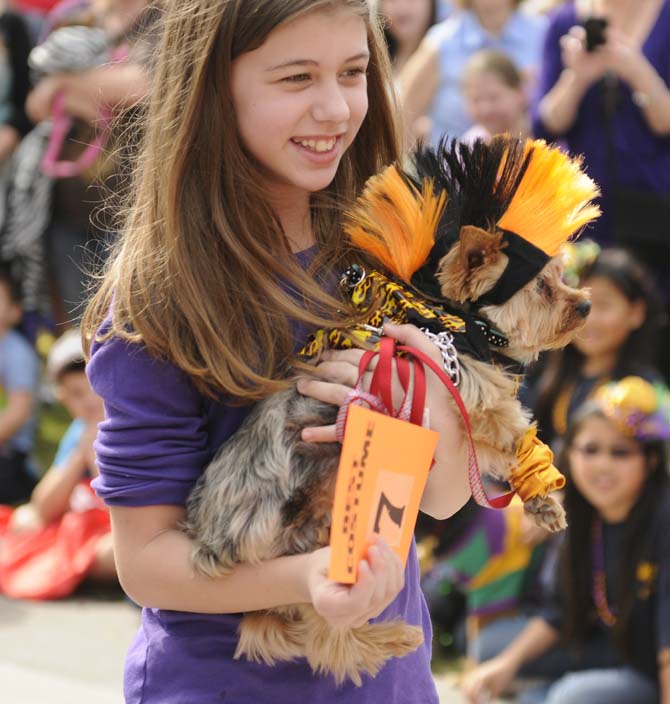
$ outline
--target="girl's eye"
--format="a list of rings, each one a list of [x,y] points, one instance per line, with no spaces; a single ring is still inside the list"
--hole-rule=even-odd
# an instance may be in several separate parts
[[[610,454],[613,459],[626,459],[638,453],[635,449],[626,447],[614,447],[610,449]]]
[[[293,83],[301,83],[310,80],[311,76],[309,74],[303,73],[301,74],[296,74],[282,79],[282,82]]]
[[[344,72],[344,76],[348,78],[355,78],[364,75],[367,73],[366,69],[359,67],[350,69]]]

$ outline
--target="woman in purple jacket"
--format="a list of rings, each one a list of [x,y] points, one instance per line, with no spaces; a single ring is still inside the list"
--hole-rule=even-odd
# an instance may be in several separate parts
[[[572,153],[583,154],[589,175],[598,183],[603,193],[603,216],[593,223],[589,235],[603,245],[611,245],[615,238],[615,189],[622,188],[649,193],[670,194],[670,2],[666,0],[603,0],[599,2],[575,0],[560,7],[552,17],[546,38],[539,82],[539,98],[534,111],[533,128],[535,136],[553,140],[563,140]],[[607,22],[604,32],[598,23],[583,26],[593,17]]]

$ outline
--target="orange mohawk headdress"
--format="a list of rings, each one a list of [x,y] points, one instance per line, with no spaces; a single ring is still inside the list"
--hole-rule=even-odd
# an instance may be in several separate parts
[[[445,190],[435,196],[432,181],[426,180],[420,192],[393,164],[379,174],[369,179],[363,192],[349,218],[345,231],[356,246],[370,253],[391,272],[407,283],[427,258],[434,245],[438,221],[443,211],[446,198]]]
[[[601,210],[591,202],[600,195],[597,187],[581,168],[581,159],[575,159],[540,140],[522,140],[500,135],[489,142],[477,141],[472,145],[442,142],[437,149],[421,149],[413,159],[418,181],[433,180],[437,192],[446,191],[448,200],[440,221],[435,245],[427,261],[413,277],[412,283],[425,293],[439,294],[433,275],[438,262],[459,239],[463,227],[473,226],[502,238],[502,245],[509,261],[506,269],[494,287],[478,298],[476,305],[502,304],[535,277],[551,257],[557,254],[562,244],[579,234],[587,223],[599,216]]]
[[[550,147],[542,140],[527,140],[525,150],[530,157],[522,177],[506,210],[497,223],[498,227],[515,233],[551,257],[558,253],[562,245],[591,221],[600,215],[600,209],[591,201],[600,194],[595,184],[581,169],[582,158],[572,159],[558,149]]]

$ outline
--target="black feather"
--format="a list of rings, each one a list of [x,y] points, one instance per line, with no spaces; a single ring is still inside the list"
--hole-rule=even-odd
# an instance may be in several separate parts
[[[471,144],[465,144],[455,140],[442,139],[436,148],[421,147],[412,155],[412,172],[418,183],[427,178],[434,182],[436,191],[446,190],[448,195],[446,207],[438,225],[435,245],[427,261],[413,276],[412,283],[417,289],[436,298],[440,297],[439,286],[434,276],[438,263],[457,239],[463,226],[472,225],[483,229],[492,230],[509,206],[530,161],[532,149],[525,153],[525,140],[501,136],[493,138],[488,144],[480,139]]]

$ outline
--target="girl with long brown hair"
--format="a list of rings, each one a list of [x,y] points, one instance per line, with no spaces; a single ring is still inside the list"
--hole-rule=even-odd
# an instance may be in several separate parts
[[[388,64],[379,29],[366,0],[168,0],[162,20],[162,35],[129,211],[121,240],[84,318],[91,384],[105,401],[106,415],[96,443],[100,475],[95,488],[110,507],[118,571],[127,594],[146,608],[126,666],[125,691],[127,702],[277,701],[438,702],[430,671],[430,628],[427,610],[419,589],[416,553],[412,547],[405,572],[387,544],[372,545],[354,586],[345,586],[327,580],[328,548],[237,568],[225,577],[214,579],[195,574],[190,562],[191,543],[179,527],[189,492],[218,447],[239,427],[251,404],[285,385],[291,356],[311,326],[340,324],[348,315],[341,301],[330,295],[331,279],[352,256],[342,234],[342,214],[370,176],[399,156]],[[397,618],[424,627],[425,645],[401,660],[392,659],[374,679],[337,688],[332,678],[313,674],[304,660],[270,666],[234,659],[240,613],[307,601],[334,626],[359,625],[374,617]],[[422,509],[445,518],[463,505],[469,493],[459,426],[449,409],[446,390],[431,376],[428,392],[431,426],[442,431]],[[314,398],[341,406],[356,380],[359,352],[333,353],[318,369],[320,379],[302,380],[298,389]],[[415,327],[389,327],[385,332],[441,360],[440,352]],[[334,426],[303,430],[305,441],[334,442]]]

